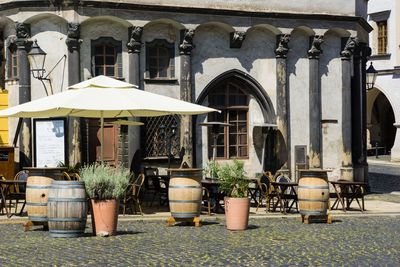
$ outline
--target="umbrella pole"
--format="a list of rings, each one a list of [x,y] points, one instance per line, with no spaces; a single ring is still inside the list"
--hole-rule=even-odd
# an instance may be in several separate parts
[[[101,116],[100,117],[100,124],[101,128],[100,135],[100,157],[101,163],[103,163],[104,157],[103,142],[104,144],[104,122],[103,111],[100,111]]]

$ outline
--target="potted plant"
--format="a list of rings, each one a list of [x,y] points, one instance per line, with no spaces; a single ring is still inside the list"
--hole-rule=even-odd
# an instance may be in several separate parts
[[[207,179],[217,179],[217,175],[218,171],[220,168],[220,166],[216,161],[212,160],[213,161],[208,161],[203,171],[204,174]]]
[[[121,166],[112,167],[103,163],[96,163],[83,167],[80,171],[81,178],[85,183],[85,188],[87,193],[91,200],[93,232],[98,236],[104,236],[115,235],[116,233],[119,205],[119,199],[124,196],[125,191],[129,184],[130,173],[129,170]]]
[[[243,230],[247,229],[249,216],[250,200],[247,196],[248,195],[249,181],[245,174],[244,163],[234,159],[233,164],[229,164],[219,167],[217,174],[217,178],[220,182],[219,189],[227,195],[224,199],[225,204],[226,226],[228,230]]]

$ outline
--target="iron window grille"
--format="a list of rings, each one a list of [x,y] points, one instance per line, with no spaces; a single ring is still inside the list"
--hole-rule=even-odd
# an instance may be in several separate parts
[[[143,126],[144,134],[142,134],[144,139],[142,143],[144,146],[144,150],[143,148],[145,158],[168,158],[168,137],[169,131],[173,125],[177,126],[175,133],[171,138],[171,155],[174,157],[179,157],[180,147],[180,131],[179,127],[180,123],[180,117],[176,115],[166,115],[168,116],[152,117],[145,118],[144,127]],[[166,130],[163,131],[159,128],[164,125]]]

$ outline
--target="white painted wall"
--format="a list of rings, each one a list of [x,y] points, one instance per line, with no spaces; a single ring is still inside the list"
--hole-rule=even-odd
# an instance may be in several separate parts
[[[289,44],[290,50],[288,54],[287,65],[288,84],[290,92],[290,124],[291,146],[292,161],[290,166],[293,174],[295,169],[294,154],[294,147],[298,145],[306,145],[308,150],[310,146],[309,133],[309,77],[309,61],[307,52],[309,48],[309,35],[304,31],[296,29],[291,33],[291,39]]]

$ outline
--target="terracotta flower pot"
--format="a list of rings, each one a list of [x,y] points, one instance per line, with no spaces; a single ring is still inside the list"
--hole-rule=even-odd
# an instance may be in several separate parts
[[[116,234],[118,215],[119,202],[117,199],[103,200],[95,200],[91,199],[92,209],[92,224],[94,224],[94,228],[93,230],[97,236],[108,236]]]
[[[225,204],[226,226],[228,230],[243,230],[247,229],[249,216],[250,200],[249,198],[233,198],[225,197],[224,200]]]

